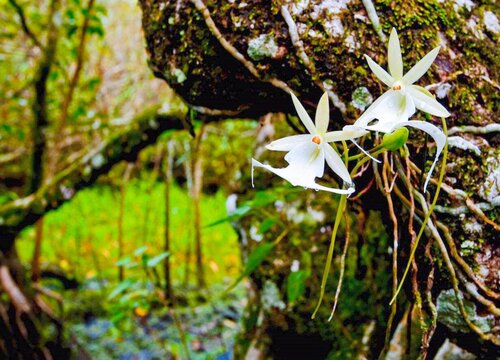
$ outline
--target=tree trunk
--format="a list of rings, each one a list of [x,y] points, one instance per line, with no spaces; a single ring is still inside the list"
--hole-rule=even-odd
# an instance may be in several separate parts
[[[170,188],[171,183],[174,152],[173,142],[169,141],[167,144],[164,163],[164,184],[165,188],[164,192],[165,210],[165,216],[164,221],[165,225],[164,236],[164,251],[169,253],[171,252],[170,245],[171,241],[170,236],[170,221],[171,211]],[[167,256],[163,262],[165,286],[164,295],[167,303],[172,304],[174,300],[173,297],[173,288],[171,276],[170,256]]]
[[[118,244],[118,259],[122,259],[124,255],[124,238],[123,240],[124,227],[123,220],[124,222],[125,210],[126,188],[133,168],[133,164],[129,163],[126,167],[123,175],[121,184],[120,189],[120,193],[119,212],[117,221],[118,229],[118,236],[117,240]],[[121,264],[118,268],[118,278],[120,282],[124,280],[125,276],[125,269]]]
[[[196,273],[197,285],[199,289],[204,289],[206,285],[203,260],[202,239],[202,235],[201,231],[202,227],[201,218],[201,200],[203,184],[203,164],[204,160],[201,151],[201,146],[205,133],[205,126],[203,125],[196,137],[194,146],[192,148],[191,160],[192,186],[192,190],[191,194],[193,202],[193,218],[194,240],[195,247]]]
[[[366,99],[380,95],[381,87],[369,70],[363,55],[367,54],[386,65],[386,43],[391,27],[397,28],[402,44],[405,68],[409,68],[434,47],[440,45],[441,51],[434,65],[420,84],[428,87],[453,115],[447,119],[450,150],[446,175],[436,211],[417,250],[416,263],[405,286],[406,300],[400,297],[397,309],[388,305],[393,289],[392,272],[401,278],[414,234],[420,225],[426,205],[420,196],[418,178],[427,165],[421,137],[412,137],[408,143],[414,164],[395,152],[388,156],[381,167],[368,167],[356,181],[358,192],[348,202],[349,215],[353,222],[350,247],[346,256],[346,276],[337,313],[332,323],[325,324],[329,309],[323,309],[318,321],[309,320],[325,259],[330,220],[315,221],[313,226],[301,223],[300,236],[291,231],[275,250],[273,259],[259,267],[252,276],[253,292],[245,316],[245,331],[237,345],[236,352],[240,357],[258,354],[280,359],[299,356],[301,347],[306,358],[323,358],[330,352],[334,358],[360,357],[375,358],[385,348],[394,353],[389,340],[397,344],[404,331],[407,346],[401,341],[400,355],[419,353],[430,358],[443,349],[448,338],[464,349],[481,357],[496,357],[499,351],[498,308],[500,285],[496,276],[500,254],[496,240],[498,236],[499,158],[498,116],[500,111],[500,56],[498,21],[499,11],[493,0],[461,5],[455,2],[378,1],[373,4],[371,0],[340,2],[303,1],[299,2],[266,1],[140,0],[151,70],[157,77],[165,79],[198,113],[256,117],[267,112],[294,113],[288,92],[293,90],[308,109],[312,109],[323,91],[327,91],[332,103],[330,130],[353,123],[367,104]],[[310,273],[303,298],[287,306],[283,303],[292,259],[298,260]],[[299,197],[303,208],[313,204],[330,219],[335,217],[335,202],[323,194],[308,192]],[[283,229],[284,223],[269,230],[262,241],[272,241]],[[327,286],[327,294],[333,295],[338,276],[338,270]],[[399,253],[397,268],[388,249]],[[256,183],[263,183],[263,176],[257,175]],[[413,305],[404,315],[407,301]],[[248,230],[253,224],[244,220]]]

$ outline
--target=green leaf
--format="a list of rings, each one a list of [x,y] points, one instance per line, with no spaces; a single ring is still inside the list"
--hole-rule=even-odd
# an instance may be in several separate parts
[[[249,256],[245,265],[244,275],[247,276],[251,274],[265,259],[269,254],[276,244],[273,243],[263,243],[256,247]]]
[[[263,221],[260,225],[258,231],[258,233],[263,234],[270,230],[272,226],[278,222],[278,219],[273,217],[274,218],[268,218]]]
[[[105,34],[104,29],[100,26],[99,25],[93,26],[89,25],[87,31],[88,33],[93,35],[95,34],[99,36],[99,37],[103,37]]]
[[[287,293],[288,303],[292,303],[302,296],[305,290],[305,282],[308,277],[308,273],[305,271],[297,271],[291,273],[288,278],[287,283]]]
[[[139,256],[146,252],[147,250],[147,246],[142,246],[138,248],[134,251],[134,254],[135,256]]]
[[[155,256],[147,261],[147,266],[150,267],[154,267],[158,265],[160,263],[171,254],[168,252],[164,252]]]
[[[275,245],[274,243],[264,243],[257,246],[251,253],[248,257],[247,261],[245,265],[245,268],[243,272],[236,280],[226,291],[226,293],[233,289],[243,278],[251,274],[265,259],[268,256]]]
[[[218,220],[205,226],[206,228],[215,226],[223,223],[228,222],[234,221],[239,219],[246,215],[246,214],[253,208],[247,205],[243,205],[243,206],[236,209],[233,214],[224,218]]]
[[[251,201],[252,205],[253,208],[262,207],[266,206],[273,203],[278,199],[278,195],[276,193],[267,191],[260,191],[255,194],[255,195]]]
[[[126,280],[122,282],[109,294],[108,299],[109,300],[111,300],[122,293],[128,289],[133,285],[133,281],[131,280]]]
[[[132,260],[130,256],[127,256],[122,258],[117,261],[116,266],[125,266],[131,263]]]

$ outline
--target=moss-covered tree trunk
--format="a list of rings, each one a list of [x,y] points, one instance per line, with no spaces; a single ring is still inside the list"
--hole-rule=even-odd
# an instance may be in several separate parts
[[[318,292],[337,201],[324,194],[307,192],[269,208],[280,221],[264,233],[264,241],[272,241],[285,229],[287,234],[274,251],[271,260],[263,264],[252,276],[252,290],[245,318],[245,328],[235,350],[238,358],[349,358],[353,357],[376,358],[385,346],[392,358],[428,356],[455,351],[453,343],[481,357],[498,356],[500,287],[498,274],[500,260],[498,214],[500,187],[498,118],[500,110],[500,90],[499,10],[494,1],[345,1],[274,1],[140,0],[151,68],[156,76],[165,79],[197,112],[231,117],[260,115],[270,112],[293,112],[288,92],[293,90],[311,111],[323,91],[327,91],[332,104],[330,129],[353,123],[370,101],[384,90],[368,70],[363,54],[367,54],[382,64],[386,64],[386,40],[392,26],[399,31],[406,70],[436,45],[442,46],[437,60],[422,82],[453,115],[447,119],[450,151],[442,193],[435,213],[417,251],[416,259],[395,313],[388,304],[393,290],[393,270],[400,277],[409,253],[413,231],[417,231],[424,216],[419,191],[420,169],[425,168],[427,151],[422,137],[412,135],[409,143],[412,165],[400,153],[387,156],[382,165],[368,167],[356,181],[359,195],[348,200],[348,227],[341,227],[334,262],[335,271],[327,287],[327,300],[316,320],[310,319]],[[341,264],[340,257],[347,235],[350,241],[345,260],[346,273],[337,313],[331,322],[326,323]],[[306,286],[302,296],[296,299],[289,291],[291,267],[304,275],[293,275],[294,284],[302,276]],[[242,221],[247,230],[264,220],[257,218]],[[393,253],[399,255],[398,269],[393,268]],[[262,184],[265,178],[259,176],[256,182]],[[288,296],[295,300],[285,304]]]

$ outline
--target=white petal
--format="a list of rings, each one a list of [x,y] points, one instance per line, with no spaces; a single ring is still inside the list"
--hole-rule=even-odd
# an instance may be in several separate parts
[[[406,88],[406,92],[412,97],[415,104],[416,108],[420,110],[428,113],[432,115],[442,117],[447,117],[451,114],[435,99],[433,95],[424,88],[416,85],[411,85]]]
[[[351,186],[347,189],[340,189],[325,187],[314,182],[304,187],[316,190],[326,191],[339,194],[348,195],[352,194],[355,190],[354,186]]]
[[[405,74],[402,81],[406,85],[412,84],[425,74],[432,64],[437,56],[439,52],[440,47],[436,47],[427,54],[414,66],[410,70],[409,72]]]
[[[355,146],[359,148],[363,153],[374,161],[378,163],[381,163],[381,161],[375,158],[368,152],[359,145],[355,140],[351,139],[350,141],[355,144]]]
[[[317,131],[320,135],[326,133],[328,127],[329,121],[329,101],[328,94],[329,93],[325,92],[320,99],[318,105],[315,116],[315,122]]]
[[[394,78],[381,67],[367,55],[365,55],[365,57],[371,70],[377,77],[380,80],[385,84],[390,87],[391,87],[394,82]]]
[[[401,121],[408,121],[408,120],[416,111],[415,103],[414,102],[412,97],[407,94],[404,94],[404,99],[402,104],[400,104],[400,110],[399,117]]]
[[[319,146],[311,141],[299,144],[286,154],[284,158],[290,165],[289,167],[296,168],[300,175],[305,174],[313,179],[316,177],[322,177],[324,173],[324,165],[325,161],[323,148]]]
[[[388,50],[388,63],[389,71],[392,76],[395,80],[400,80],[403,75],[403,65],[399,40],[398,35],[394,27],[391,32],[389,41]]]
[[[373,102],[363,114],[355,121],[354,125],[363,129],[367,128],[369,123],[374,119],[378,118],[382,113],[381,109],[383,105],[393,93],[391,90],[388,90]]]
[[[344,182],[348,184],[352,184],[352,181],[348,171],[343,161],[340,157],[338,153],[333,149],[331,145],[325,143],[323,147],[326,161],[329,166],[335,173],[341,177]]]
[[[306,142],[312,142],[312,138],[310,134],[303,134],[297,135],[290,136],[276,140],[266,145],[267,150],[282,151],[289,151],[296,146],[301,143]]]
[[[349,140],[363,136],[368,132],[361,128],[355,126],[349,125],[345,125],[341,131],[335,131],[329,132],[324,135],[324,140],[327,142],[336,142],[345,140]]]
[[[407,121],[411,115],[415,112],[415,106],[411,98],[400,91],[388,90],[371,105],[354,124],[354,125],[371,131],[390,132],[396,124]],[[373,119],[378,119],[377,123],[373,125],[368,125]]]
[[[437,146],[435,159],[430,169],[425,181],[424,188],[424,193],[430,180],[431,175],[437,163],[439,156],[443,149],[446,143],[446,137],[444,133],[437,127],[427,122],[421,121],[411,120],[403,124],[399,125],[395,128],[402,126],[408,126],[416,128],[421,130],[425,132],[431,136],[436,143],[436,147]]]
[[[289,165],[288,167],[284,168],[275,168],[269,165],[263,164],[252,158],[252,187],[253,185],[253,173],[254,167],[261,167],[266,169],[272,172],[288,181],[295,186],[301,186],[307,188],[335,193],[348,195],[355,191],[353,186],[347,189],[339,189],[326,187],[318,184],[314,181],[314,177],[310,177],[308,173],[302,172],[293,165]]]
[[[291,94],[292,100],[294,104],[296,110],[300,119],[308,131],[312,134],[316,134],[316,129],[310,117],[296,96],[292,93]]]
[[[269,165],[261,163],[254,159],[252,159],[252,169],[255,167],[262,167],[272,172],[286,180],[295,186],[304,186],[304,184],[311,182],[311,177],[304,173],[297,173],[297,169],[290,165],[284,168],[275,168]],[[312,177],[312,181],[314,181],[314,177]]]

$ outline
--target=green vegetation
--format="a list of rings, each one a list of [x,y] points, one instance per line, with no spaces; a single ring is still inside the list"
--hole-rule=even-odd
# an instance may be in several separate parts
[[[62,206],[59,210],[50,213],[44,218],[46,236],[42,258],[43,263],[57,266],[80,279],[103,279],[112,280],[117,277],[118,247],[117,239],[120,196],[119,189],[103,184],[78,193],[72,201]],[[163,218],[165,210],[164,185],[147,179],[134,179],[125,186],[125,207],[123,225],[124,257],[132,258],[126,267],[126,272],[135,277],[141,272],[140,265],[135,258],[138,250],[152,257],[163,252],[164,234]],[[236,235],[230,224],[226,223],[216,227],[206,227],[202,229],[207,276],[210,283],[222,282],[239,274],[241,266]],[[170,258],[172,262],[173,279],[182,282],[186,266],[195,266],[186,262],[186,252],[193,238],[192,211],[192,201],[184,189],[174,184],[171,188],[171,226],[172,246]],[[225,205],[225,195],[220,191],[213,195],[202,195],[202,224],[209,224],[227,216]],[[29,263],[32,257],[35,232],[33,226],[24,232],[18,242],[18,250],[23,261]]]

